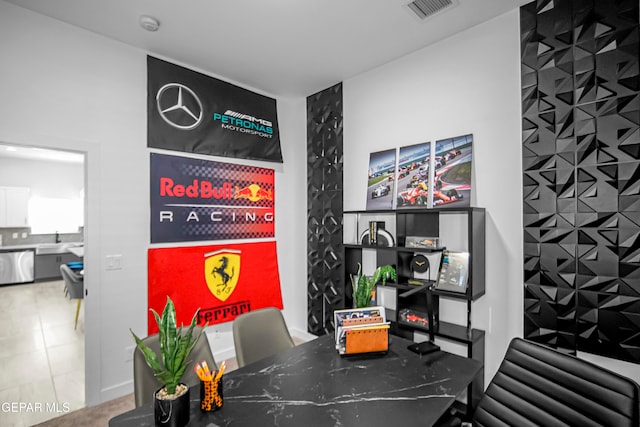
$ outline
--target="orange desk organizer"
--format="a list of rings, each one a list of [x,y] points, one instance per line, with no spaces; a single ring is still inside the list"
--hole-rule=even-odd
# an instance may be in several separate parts
[[[368,318],[361,318],[345,319],[343,322],[343,327],[358,326],[357,328],[346,330],[345,341],[345,355],[378,352],[384,352],[388,351],[389,335],[389,324],[367,326],[365,325],[372,324],[382,323],[382,317],[370,317]]]
[[[370,317],[357,318],[343,319],[342,325],[343,327],[358,326],[369,324],[382,323],[384,319],[380,316],[374,316]]]

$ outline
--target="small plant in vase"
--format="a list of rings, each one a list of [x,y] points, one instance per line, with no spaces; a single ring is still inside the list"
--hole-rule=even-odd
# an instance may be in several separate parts
[[[351,277],[353,292],[353,297],[356,308],[360,308],[369,306],[371,302],[373,290],[377,283],[382,282],[383,287],[385,285],[387,280],[397,281],[397,274],[395,268],[389,265],[379,266],[375,271],[373,275],[369,277],[362,274],[362,267],[360,263],[358,263],[358,270],[356,275],[352,275]]]
[[[175,307],[173,301],[167,296],[167,302],[161,315],[152,309],[159,331],[158,335],[160,347],[160,355],[157,354],[150,348],[130,329],[131,333],[147,364],[152,370],[156,378],[164,385],[155,395],[155,411],[156,425],[185,426],[189,420],[189,390],[187,385],[180,382],[189,362],[188,358],[204,330],[202,329],[195,330],[197,319],[198,310],[194,313],[189,328],[177,327]],[[178,401],[186,403],[186,410],[179,410],[176,406]],[[171,420],[165,419],[169,416],[176,417]]]

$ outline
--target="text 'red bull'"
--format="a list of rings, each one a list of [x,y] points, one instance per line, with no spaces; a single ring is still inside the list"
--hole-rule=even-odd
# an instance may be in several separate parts
[[[186,197],[190,198],[217,199],[233,199],[234,196],[232,183],[228,182],[224,182],[221,187],[214,187],[212,183],[208,181],[201,181],[194,179],[191,185],[175,184],[172,178],[162,177],[160,180],[160,196],[165,197]]]

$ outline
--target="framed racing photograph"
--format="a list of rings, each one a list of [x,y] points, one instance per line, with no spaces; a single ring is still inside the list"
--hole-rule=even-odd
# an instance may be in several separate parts
[[[436,286],[436,290],[441,290],[450,291],[458,293],[465,293],[467,289],[469,273],[469,252],[460,252],[444,251],[442,255],[442,260],[439,274]]]
[[[371,153],[369,162],[366,205],[366,210],[383,209],[392,209],[395,191],[395,179],[394,175],[396,160],[396,148],[393,149]]]
[[[396,181],[397,187],[396,204],[397,208],[426,208],[428,204],[429,172],[429,160],[431,149],[431,142],[426,142],[399,148],[398,165],[396,173]]]
[[[473,141],[473,135],[469,134],[436,141],[435,147],[433,183],[432,207],[463,207],[470,206],[471,188]]]

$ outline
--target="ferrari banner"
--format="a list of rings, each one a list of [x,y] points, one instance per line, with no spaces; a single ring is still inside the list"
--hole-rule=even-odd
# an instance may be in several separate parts
[[[151,178],[151,243],[190,241],[274,238],[274,170],[270,169],[152,153],[150,170]]]
[[[148,147],[217,156],[269,161],[282,163],[277,117],[276,100],[156,58],[147,56],[148,83],[147,104],[147,129]]]
[[[240,314],[261,308],[270,307],[283,308],[280,285],[275,241],[254,243],[148,249],[148,307],[161,314],[168,295],[175,304],[178,324],[188,325],[197,309],[199,309],[198,324],[202,326],[206,323],[210,325],[231,321]],[[149,310],[148,323],[149,335],[158,331],[153,313]]]

